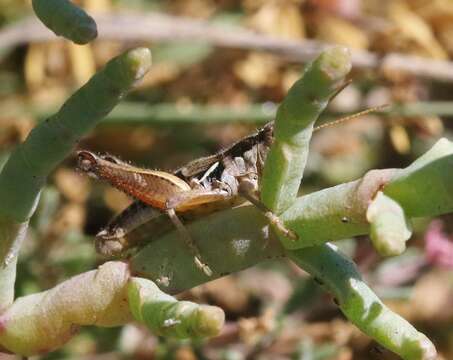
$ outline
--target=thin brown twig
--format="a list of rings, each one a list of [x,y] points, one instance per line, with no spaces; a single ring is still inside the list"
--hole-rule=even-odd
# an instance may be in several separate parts
[[[236,26],[219,25],[206,21],[172,16],[159,13],[138,14],[134,13],[119,13],[117,14],[99,14],[94,17],[98,25],[100,39],[128,41],[195,41],[208,43],[217,46],[270,52],[284,57],[289,60],[296,62],[304,62],[309,61],[330,45],[312,40],[297,41],[279,38],[261,34]],[[376,53],[351,49],[353,67],[360,69],[386,69],[403,71],[424,78],[447,82],[453,80],[453,62],[436,60],[394,53],[381,56]],[[29,18],[11,25],[0,31],[0,50],[33,42],[39,42],[52,40],[56,37],[35,18]]]

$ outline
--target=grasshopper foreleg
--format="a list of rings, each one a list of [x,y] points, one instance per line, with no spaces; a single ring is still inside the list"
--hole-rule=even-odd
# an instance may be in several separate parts
[[[247,179],[242,179],[239,183],[238,189],[238,193],[243,197],[253,204],[257,209],[261,211],[268,220],[280,233],[294,241],[298,239],[298,235],[293,231],[287,228],[283,223],[280,218],[269,209],[260,201],[254,182]]]
[[[194,256],[194,261],[197,267],[203,271],[207,276],[212,276],[212,271],[209,266],[201,261],[201,256],[197,247],[187,229],[181,221],[177,215],[174,209],[167,209],[166,212],[172,222],[175,226],[177,230],[183,238],[189,248]]]

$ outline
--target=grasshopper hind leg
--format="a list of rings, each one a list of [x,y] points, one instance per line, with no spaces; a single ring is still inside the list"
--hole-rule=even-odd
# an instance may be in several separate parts
[[[197,247],[187,229],[181,221],[177,215],[174,209],[167,209],[166,212],[168,216],[178,231],[181,235],[191,251],[194,256],[194,261],[196,266],[203,271],[204,274],[210,277],[213,273],[209,266],[202,262],[200,253]]]
[[[110,257],[120,256],[121,255],[131,248],[141,244],[128,236],[129,233],[146,223],[162,215],[161,211],[147,205],[140,201],[137,200],[133,203],[120,214],[113,219],[110,223],[97,234],[95,244],[97,252],[105,256]]]

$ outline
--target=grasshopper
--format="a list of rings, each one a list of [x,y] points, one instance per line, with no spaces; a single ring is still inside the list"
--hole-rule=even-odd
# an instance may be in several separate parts
[[[276,217],[260,203],[257,196],[259,175],[261,174],[266,155],[272,142],[273,123],[269,123],[256,133],[241,140],[219,153],[193,161],[171,173],[144,169],[129,165],[111,156],[100,155],[84,150],[78,152],[78,167],[92,177],[104,180],[137,200],[121,214],[105,229],[98,233],[97,238],[105,240],[120,239],[132,230],[158,216],[162,212],[166,213],[183,237],[193,253],[196,265],[208,275],[212,273],[208,266],[201,261],[201,256],[177,214],[190,213],[207,213],[244,203],[246,199],[251,201],[264,211],[269,220],[288,236],[294,236],[289,230],[285,229]]]
[[[297,234],[286,228],[275,214],[267,208],[259,199],[259,181],[267,154],[272,143],[274,123],[269,121],[263,128],[215,154],[192,161],[172,172],[143,169],[126,163],[110,155],[97,155],[89,151],[84,150],[77,152],[78,168],[95,178],[103,180],[136,199],[133,203],[121,213],[104,229],[97,234],[97,250],[106,255],[113,255],[123,252],[127,246],[123,238],[139,226],[166,213],[189,247],[194,257],[194,263],[209,277],[213,272],[201,259],[201,255],[180,218],[188,219],[230,207],[236,206],[249,201],[261,211],[277,231],[290,238],[297,239]],[[375,107],[332,122],[327,125],[339,123],[383,108]],[[315,131],[327,126],[321,124]]]

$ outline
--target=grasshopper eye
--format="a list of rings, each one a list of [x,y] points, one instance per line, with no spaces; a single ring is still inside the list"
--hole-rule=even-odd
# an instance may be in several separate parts
[[[97,163],[95,155],[87,151],[79,151],[77,154],[77,164],[78,168],[85,172],[90,172],[95,168]]]

